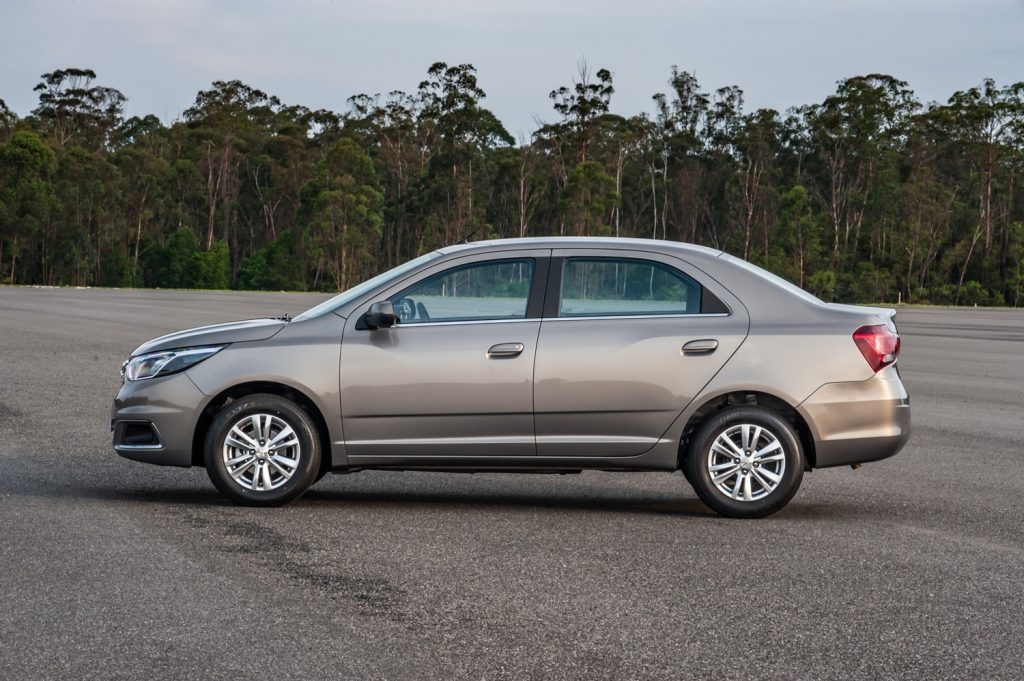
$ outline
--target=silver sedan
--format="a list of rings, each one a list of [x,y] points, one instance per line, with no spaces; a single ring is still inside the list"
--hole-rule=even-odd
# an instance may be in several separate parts
[[[445,248],[409,262],[342,293],[295,318],[250,320],[181,331],[147,342],[130,353],[112,412],[113,448],[124,457],[156,464],[205,467],[214,485],[234,502],[272,506],[296,499],[324,474],[374,469],[491,472],[681,471],[705,504],[728,517],[759,517],[778,511],[795,495],[805,470],[871,462],[898,453],[910,435],[909,399],[896,367],[900,346],[892,309],[827,304],[766,271],[717,250],[666,241],[587,238],[536,238],[477,242]]]

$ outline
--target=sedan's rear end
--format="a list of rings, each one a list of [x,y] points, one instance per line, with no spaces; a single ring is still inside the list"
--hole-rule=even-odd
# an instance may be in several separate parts
[[[842,313],[849,315],[851,326],[859,320],[864,322],[852,332],[850,345],[859,351],[873,375],[865,380],[827,382],[798,406],[812,432],[815,446],[814,463],[816,467],[856,464],[879,460],[895,454],[903,447],[910,435],[910,411],[909,396],[903,384],[896,364],[901,344],[894,320],[895,311],[843,306]],[[878,323],[875,318],[879,314],[885,315],[885,323]]]
[[[909,397],[896,367],[901,345],[895,321],[896,311],[888,308],[825,303],[795,285],[738,258],[724,254],[718,259],[723,271],[715,274],[728,279],[731,290],[745,303],[751,316],[749,338],[710,387],[729,391],[729,383],[771,386],[766,391],[795,407],[810,438],[807,464],[814,468],[863,463],[893,456],[904,446],[910,434]]]

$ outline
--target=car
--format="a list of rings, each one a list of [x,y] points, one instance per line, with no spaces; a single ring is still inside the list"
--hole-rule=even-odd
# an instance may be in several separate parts
[[[825,303],[787,281],[718,249],[662,240],[548,237],[481,241],[447,247],[422,256],[345,291],[297,316],[241,321],[186,330],[151,340],[132,351],[122,368],[123,381],[112,407],[113,448],[122,457],[161,465],[202,466],[223,495],[240,504],[273,507],[296,499],[325,474],[372,470],[537,473],[576,473],[584,470],[681,472],[705,505],[730,518],[764,517],[784,507],[796,494],[805,471],[880,460],[898,453],[910,435],[910,401],[896,365],[901,344],[892,309]]]

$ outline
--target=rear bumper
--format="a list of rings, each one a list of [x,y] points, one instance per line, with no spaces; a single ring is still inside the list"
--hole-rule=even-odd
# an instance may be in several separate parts
[[[184,373],[136,382],[125,381],[114,400],[111,416],[111,426],[114,451],[122,457],[153,464],[188,467],[192,465],[192,443],[196,420],[207,398]]]
[[[835,383],[823,385],[797,408],[811,429],[815,447],[814,467],[819,468],[869,462],[893,456],[901,450],[910,436],[910,409],[909,396],[894,365],[882,370],[866,381]]]

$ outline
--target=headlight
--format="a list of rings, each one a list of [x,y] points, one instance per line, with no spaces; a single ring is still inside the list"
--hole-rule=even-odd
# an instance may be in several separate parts
[[[189,368],[220,351],[225,345],[199,347],[178,349],[151,353],[136,356],[128,359],[123,366],[122,373],[127,380],[136,381],[179,372]]]

